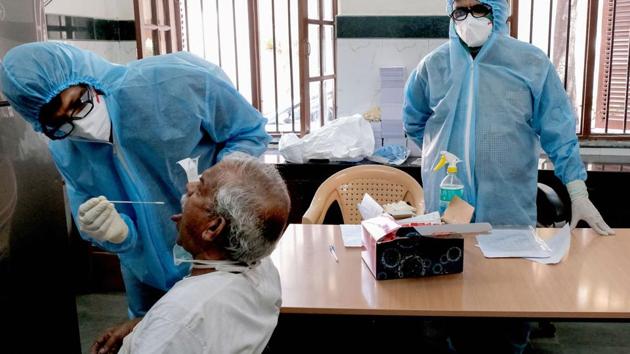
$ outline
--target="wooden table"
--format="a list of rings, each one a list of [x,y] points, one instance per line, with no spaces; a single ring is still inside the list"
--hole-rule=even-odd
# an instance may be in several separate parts
[[[411,279],[376,281],[361,259],[360,248],[344,248],[339,228],[335,225],[290,225],[272,256],[281,276],[283,301],[282,314],[378,315],[448,317],[501,317],[579,319],[630,319],[630,229],[619,229],[614,237],[597,236],[591,229],[578,229],[573,232],[571,248],[567,257],[559,265],[544,265],[522,259],[486,259],[475,245],[474,235],[465,235],[464,272],[460,274]],[[340,263],[335,262],[328,249],[329,244],[335,245]],[[540,229],[543,239],[553,235],[556,230]]]

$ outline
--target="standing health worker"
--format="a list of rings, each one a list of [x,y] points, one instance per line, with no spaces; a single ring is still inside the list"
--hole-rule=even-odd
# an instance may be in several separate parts
[[[575,116],[573,108],[553,65],[542,51],[530,44],[511,38],[508,33],[509,6],[507,0],[447,0],[447,9],[451,19],[448,41],[425,57],[411,74],[406,85],[403,118],[406,132],[422,150],[422,173],[427,211],[437,211],[439,204],[439,185],[445,172],[435,173],[431,170],[439,160],[441,151],[449,151],[463,160],[459,170],[459,176],[464,185],[464,199],[475,207],[475,221],[498,225],[536,226],[536,199],[538,172],[539,146],[545,151],[555,166],[555,174],[567,186],[572,202],[572,228],[581,220],[585,220],[597,232],[604,235],[613,233],[589,199],[585,184],[586,172],[579,153],[579,146],[575,131]]]

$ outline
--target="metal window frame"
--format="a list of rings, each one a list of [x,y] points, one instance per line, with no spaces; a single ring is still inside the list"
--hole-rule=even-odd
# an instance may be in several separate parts
[[[276,10],[277,1],[286,1],[287,7],[288,40],[291,44],[296,36],[291,27],[295,24],[294,16],[297,3],[298,53],[298,63],[295,62],[293,45],[289,45],[289,69],[291,100],[291,130],[302,135],[310,133],[310,82],[320,82],[320,122],[325,124],[324,107],[324,81],[333,80],[334,87],[332,107],[334,116],[337,112],[337,64],[336,37],[334,33],[336,26],[335,18],[338,12],[338,0],[332,0],[332,19],[324,21],[324,0],[318,0],[319,15],[317,19],[308,19],[308,0],[270,0],[272,8],[271,13],[273,43],[274,49],[277,43],[276,24],[278,14]],[[251,84],[251,103],[257,110],[262,111],[261,72],[259,26],[259,0],[249,0],[247,3],[249,32]],[[308,24],[319,25],[319,38],[315,39],[320,43],[319,60],[320,76],[310,76],[309,69]],[[332,27],[333,33],[332,40],[333,68],[333,75],[324,75],[324,60],[323,45],[324,31],[327,25]],[[190,31],[188,17],[188,0],[181,0],[180,13],[178,17],[179,39],[180,46],[186,49],[188,41],[181,34],[189,35]],[[275,131],[269,133],[273,135],[280,135],[278,104],[278,78],[277,74],[278,64],[277,52],[273,52],[275,112]],[[297,128],[295,109],[298,94],[295,82],[295,76],[299,77],[299,107],[300,120]],[[234,42],[237,76],[237,91],[239,88],[239,77],[238,52],[235,34]],[[231,0],[233,33],[236,34],[235,7],[235,0]],[[218,1],[215,0],[215,11],[219,19]],[[221,66],[221,46],[219,42],[219,66]],[[221,41],[220,28],[217,26],[218,41]],[[202,0],[202,12],[213,4],[207,4],[204,9]],[[296,64],[299,65],[299,72],[295,72]],[[203,17],[201,26],[206,27]],[[167,0],[150,0],[154,1],[169,1]],[[137,2],[142,0],[133,0]]]
[[[582,107],[580,114],[580,127],[578,135],[579,139],[620,140],[630,140],[630,133],[627,128],[627,122],[624,120],[624,134],[612,134],[608,133],[608,116],[606,116],[606,125],[603,133],[593,133],[591,124],[592,116],[592,110],[594,106],[593,97],[593,90],[596,78],[595,68],[596,56],[597,52],[601,50],[596,45],[598,33],[605,36],[604,29],[598,28],[599,8],[600,1],[608,1],[606,0],[588,0],[587,7],[586,40],[584,60],[584,80],[582,84],[582,95],[581,99]],[[566,31],[568,32],[565,57],[564,80],[564,87],[567,88],[570,49],[569,44],[572,25],[571,18],[573,7],[568,5],[568,18]],[[510,32],[513,37],[518,37],[519,5],[519,0],[512,0],[512,15],[510,19],[511,26]],[[532,43],[532,20],[534,11],[530,10],[529,43]],[[551,24],[550,26],[547,53],[549,56],[551,49]],[[626,101],[630,100],[630,88],[626,93]],[[627,83],[630,82],[630,68],[628,69]],[[530,5],[533,9],[534,4],[534,0],[530,0]],[[627,120],[627,103],[624,114]],[[550,22],[554,18],[550,10]],[[549,2],[552,10],[553,9],[553,0]],[[602,54],[601,61],[606,60]],[[607,19],[603,19],[602,23],[606,23]],[[600,63],[600,66],[606,64]]]
[[[145,6],[143,0],[134,0],[134,12],[136,32],[136,38],[137,56],[139,60],[147,55],[160,55],[182,50],[183,40],[182,42],[181,26],[180,5],[179,0],[150,0],[149,7]],[[151,36],[153,43],[153,53],[146,53],[144,49],[144,40],[149,37],[144,35],[144,31],[151,31]],[[150,23],[144,23],[145,15],[149,10],[151,14],[151,19]]]
[[[326,26],[332,26],[333,34],[336,30],[336,17],[338,13],[338,0],[332,0],[332,20],[324,20],[324,0],[318,0],[318,19],[312,19],[308,17],[308,0],[299,0],[300,40],[301,104],[300,103],[301,136],[310,133],[310,115],[311,111],[310,102],[310,84],[314,82],[319,82],[320,97],[320,123],[322,127],[325,123],[324,114],[324,82],[328,80],[333,80],[334,87],[333,98],[333,113],[336,118],[337,111],[337,62],[336,37],[334,34],[332,40],[333,60],[333,75],[325,75],[324,66],[324,53],[323,46],[324,30]],[[309,58],[310,50],[308,25],[317,25],[319,28],[319,57],[319,75],[313,76],[310,75],[310,63]]]

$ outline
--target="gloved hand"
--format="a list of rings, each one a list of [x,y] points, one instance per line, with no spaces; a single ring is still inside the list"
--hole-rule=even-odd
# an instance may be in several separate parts
[[[572,212],[571,228],[574,229],[579,221],[583,220],[587,222],[591,228],[601,235],[614,235],[615,233],[605,222],[600,214],[589,199],[587,189],[583,180],[575,180],[566,185],[571,198]]]
[[[128,237],[128,227],[115,208],[113,204],[108,201],[103,195],[96,198],[92,198],[82,204],[79,208],[79,226],[80,230],[97,240],[102,241],[108,241],[114,243],[121,243]]]

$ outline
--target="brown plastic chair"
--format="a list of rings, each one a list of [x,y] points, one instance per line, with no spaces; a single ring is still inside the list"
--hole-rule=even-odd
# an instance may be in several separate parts
[[[366,192],[382,205],[403,200],[408,202],[417,209],[416,214],[424,214],[423,190],[419,183],[405,172],[392,167],[380,165],[360,165],[341,170],[330,177],[318,188],[312,201],[302,220],[302,224],[321,224],[330,206],[336,201],[340,207],[345,224],[360,224],[361,218],[357,206],[362,200]]]

